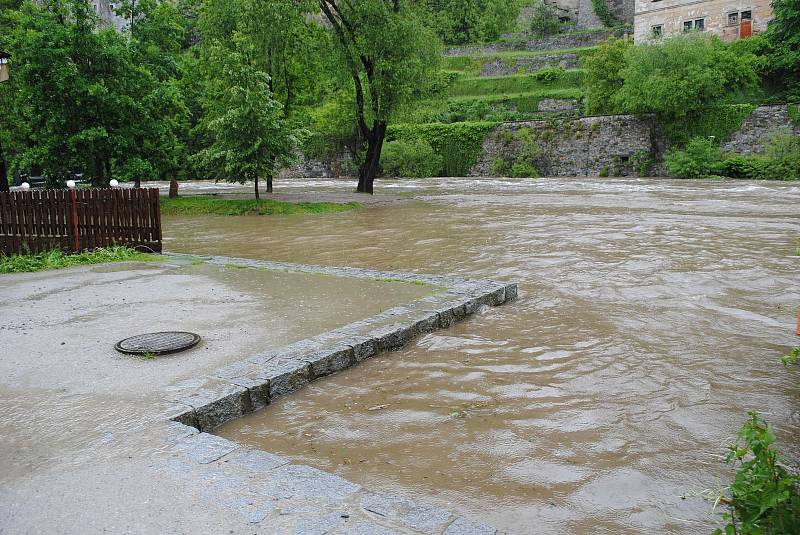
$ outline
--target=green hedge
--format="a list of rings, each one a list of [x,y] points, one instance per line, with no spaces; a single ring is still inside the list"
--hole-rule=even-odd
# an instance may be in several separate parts
[[[751,104],[736,104],[706,109],[702,114],[678,119],[671,122],[662,123],[663,130],[668,141],[673,145],[684,146],[694,137],[714,137],[718,142],[729,139],[734,132],[741,128],[744,121],[753,111],[758,106]]]
[[[487,136],[497,127],[498,123],[490,122],[463,122],[450,124],[431,123],[427,124],[398,124],[390,126],[387,135],[387,141],[403,141],[424,140],[432,146],[436,154],[442,158],[443,164],[439,176],[467,176],[480,156],[483,143]]]

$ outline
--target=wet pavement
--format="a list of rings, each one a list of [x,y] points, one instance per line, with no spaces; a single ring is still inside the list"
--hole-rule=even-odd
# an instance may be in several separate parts
[[[426,336],[411,348],[322,381],[222,429],[221,435],[342,475],[351,481],[453,509],[517,533],[703,533],[716,526],[710,503],[697,495],[725,484],[733,472],[720,461],[749,410],[757,410],[775,425],[779,446],[796,466],[800,445],[797,372],[783,369],[778,358],[799,341],[793,331],[800,296],[800,257],[796,256],[800,231],[800,186],[789,183],[709,182],[655,180],[550,180],[439,179],[381,182],[378,190],[419,201],[320,217],[166,219],[167,249],[289,261],[520,280],[522,298],[512,306],[494,309],[444,333]],[[290,191],[347,192],[353,185],[333,180],[276,185]]]
[[[241,512],[244,489],[226,495],[208,482],[208,469],[217,469],[213,462],[222,455],[187,464],[181,449],[186,431],[175,432],[168,418],[175,412],[175,397],[199,380],[208,382],[215,370],[248,357],[343,326],[440,291],[436,286],[400,281],[244,266],[235,262],[214,264],[189,257],[168,257],[156,262],[129,262],[0,277],[0,315],[5,319],[0,329],[0,533],[254,533],[252,511]],[[259,472],[273,488],[271,495],[261,490],[261,520],[279,505],[289,508],[301,505],[289,491],[304,481],[308,487],[352,497],[359,487],[305,467],[282,467],[289,462],[270,456],[275,472]],[[186,352],[149,359],[119,354],[113,348],[116,341],[137,333],[185,329],[202,335],[201,344]],[[317,520],[328,505],[317,500],[305,513],[280,512],[287,526]],[[264,461],[236,445],[222,453],[236,452],[218,464]],[[196,444],[187,454],[198,456]],[[227,485],[237,480],[228,474]],[[281,504],[275,494],[288,499]]]

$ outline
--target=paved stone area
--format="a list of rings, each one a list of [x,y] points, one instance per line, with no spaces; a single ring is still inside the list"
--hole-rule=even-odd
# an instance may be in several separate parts
[[[37,352],[30,366],[25,362],[28,346],[16,340],[13,354],[5,350],[0,366],[5,375],[0,387],[0,533],[347,533],[351,534],[416,533],[461,534],[495,533],[495,529],[437,508],[369,491],[341,478],[262,451],[252,450],[207,432],[228,420],[265,406],[275,397],[289,394],[317,378],[339,371],[383,351],[398,349],[418,335],[449,326],[486,306],[500,305],[516,297],[516,285],[346,268],[331,268],[214,257],[203,258],[203,269],[232,272],[325,276],[338,282],[355,280],[361,285],[395,282],[418,289],[424,297],[345,324],[347,313],[336,314],[339,323],[320,333],[278,348],[261,338],[261,349],[239,344],[234,357],[207,359],[148,374],[136,382],[123,365],[104,370],[99,360],[65,361],[61,354],[48,354],[55,371],[46,372],[47,352]],[[218,311],[219,329],[236,321],[226,306],[247,298],[244,292],[207,304]],[[12,285],[0,308],[24,309],[24,289]],[[113,324],[115,310],[125,310],[122,302],[93,312]],[[159,267],[139,267],[159,275],[162,291],[169,293],[169,275]],[[192,266],[196,259],[175,254],[170,260]],[[64,289],[49,288],[42,295],[65,297]],[[90,340],[98,333],[89,329],[88,336],[76,335],[72,343]],[[73,318],[72,333],[80,333],[81,318]],[[123,266],[106,267],[112,273],[125,273]],[[53,279],[69,281],[72,272]],[[259,303],[251,303],[248,313],[256,312]],[[82,302],[72,313],[88,310]],[[0,329],[4,342],[14,338]]]

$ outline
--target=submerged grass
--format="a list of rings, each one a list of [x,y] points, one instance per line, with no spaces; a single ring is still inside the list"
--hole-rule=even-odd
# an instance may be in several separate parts
[[[165,215],[278,215],[301,214],[314,214],[349,211],[361,207],[359,203],[302,202],[296,203],[272,200],[225,199],[197,197],[184,197],[175,199],[161,199],[161,212]]]
[[[0,274],[34,272],[72,267],[82,265],[127,261],[152,261],[160,257],[154,255],[142,253],[127,247],[110,247],[74,254],[66,254],[58,250],[32,255],[0,256]]]

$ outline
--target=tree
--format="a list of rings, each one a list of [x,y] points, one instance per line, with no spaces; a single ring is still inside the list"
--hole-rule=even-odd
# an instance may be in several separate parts
[[[768,57],[767,65],[771,77],[781,82],[786,89],[789,100],[800,100],[800,0],[773,0],[774,19],[770,22],[767,30],[764,34],[771,48]]]
[[[583,66],[586,70],[584,86],[586,112],[590,114],[608,114],[617,112],[616,96],[625,84],[622,72],[626,65],[626,52],[632,46],[630,42],[612,37],[599,45],[598,49],[582,61]]]
[[[41,5],[27,3],[11,40],[20,90],[19,99],[26,104],[23,111],[31,132],[31,141],[20,160],[23,165],[40,165],[50,185],[61,184],[74,172],[86,172],[96,187],[107,185],[113,173],[137,176],[153,172],[155,147],[164,147],[172,138],[165,135],[164,121],[176,106],[175,95],[148,69],[150,65],[136,49],[137,41],[123,36],[111,28],[100,28],[91,3],[87,0],[45,0]]]
[[[207,170],[214,178],[234,182],[253,181],[255,198],[260,199],[259,178],[274,176],[281,165],[288,165],[293,159],[293,152],[299,143],[298,134],[285,119],[282,104],[274,99],[270,90],[270,77],[254,65],[252,45],[242,36],[234,36],[235,50],[215,43],[205,44],[204,63],[207,67],[204,90],[203,109],[204,115],[198,126],[207,134],[210,143],[193,157],[200,167]]]
[[[350,74],[354,86],[356,121],[360,134],[367,146],[363,162],[360,162],[358,192],[373,193],[373,185],[379,169],[382,148],[391,115],[420,88],[428,87],[438,66],[439,46],[434,34],[423,24],[422,15],[416,4],[410,0],[362,0],[358,2],[343,0],[319,0],[320,7],[334,33],[343,64]]]
[[[520,12],[522,2],[515,0],[498,1],[492,0],[429,0],[428,5],[437,32],[446,44],[464,44],[474,42],[483,42],[496,40],[503,32],[513,30]]]
[[[20,126],[17,113],[6,113],[0,127],[0,192],[9,191],[7,151],[12,148],[14,139],[19,137]],[[6,36],[10,35],[18,17],[21,0],[0,0],[0,53],[7,53],[10,45]],[[5,82],[0,82],[0,109],[7,110],[16,110],[16,103],[14,97],[16,90],[13,77]]]
[[[656,113],[663,119],[674,120],[689,116],[703,109],[719,103],[735,91],[744,91],[755,87],[758,82],[755,66],[757,60],[753,54],[739,53],[715,37],[698,34],[671,38],[659,43],[644,44],[630,47],[625,51],[625,65],[619,74],[625,82],[613,99],[616,109],[631,113]]]

